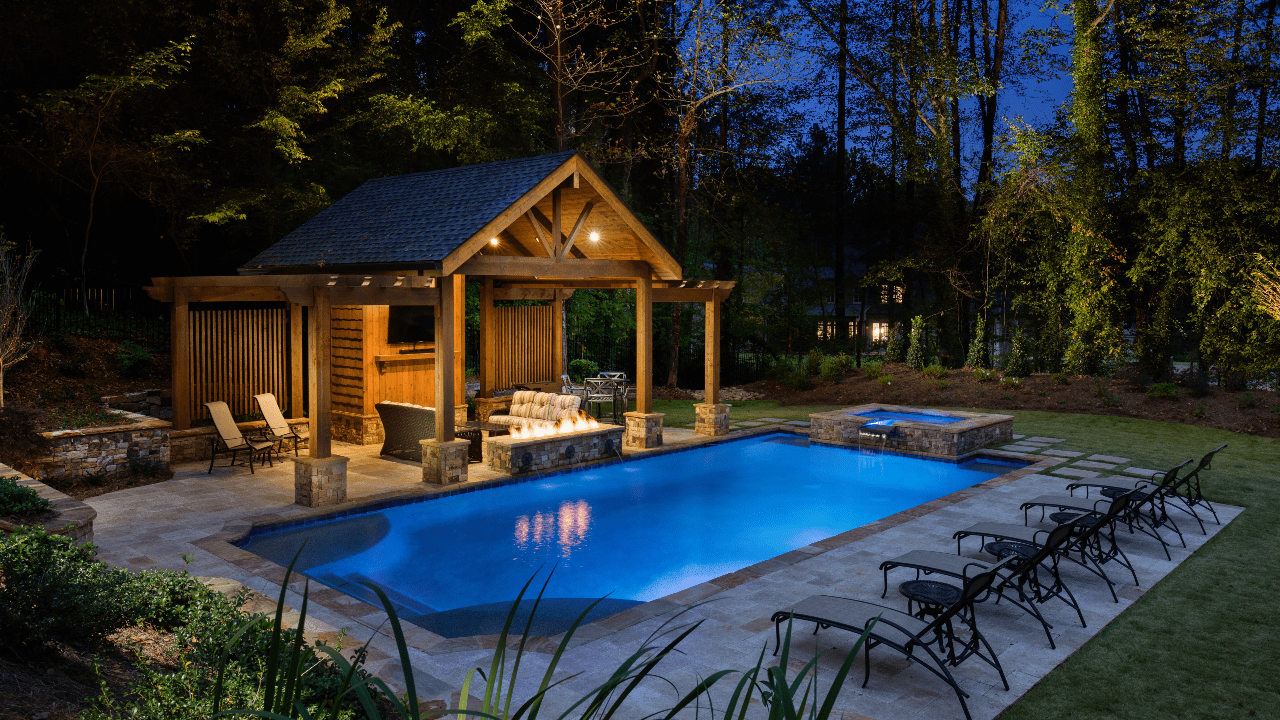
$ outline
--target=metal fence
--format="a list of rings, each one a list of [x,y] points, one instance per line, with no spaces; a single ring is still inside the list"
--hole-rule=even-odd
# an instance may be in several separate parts
[[[84,292],[78,287],[37,290],[31,299],[27,333],[36,337],[64,335],[138,341],[154,345],[165,345],[170,341],[169,304],[151,300],[141,288],[91,288]]]

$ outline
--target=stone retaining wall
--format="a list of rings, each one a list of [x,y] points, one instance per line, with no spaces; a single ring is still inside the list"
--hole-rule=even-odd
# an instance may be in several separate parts
[[[139,392],[110,396],[102,396],[101,403],[108,408],[153,417],[158,419],[169,420],[173,418],[172,393],[167,389],[149,389]]]
[[[66,535],[79,542],[91,542],[93,538],[93,521],[96,517],[96,511],[88,505],[66,495],[23,474],[4,464],[0,464],[0,477],[18,477],[18,484],[35,489],[39,495],[53,503],[57,516],[41,524],[50,533]],[[11,532],[15,527],[9,523],[0,521],[0,532]]]
[[[183,430],[174,430],[170,432],[169,442],[170,462],[175,463],[192,462],[211,459],[211,439],[216,437],[216,429],[210,425]],[[299,450],[308,448],[309,426],[306,418],[286,420],[300,437]],[[244,437],[255,437],[267,426],[264,420],[236,424]],[[291,446],[287,442],[285,447],[291,451]]]
[[[57,479],[99,474],[109,477],[130,473],[130,462],[148,462],[158,469],[168,469],[170,461],[169,443],[170,423],[134,413],[118,412],[128,424],[101,427],[63,430],[41,433],[51,443],[48,457],[33,462],[30,469],[35,479]]]

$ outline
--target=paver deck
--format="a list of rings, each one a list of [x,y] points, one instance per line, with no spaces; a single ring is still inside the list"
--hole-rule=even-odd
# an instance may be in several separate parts
[[[773,651],[772,613],[812,594],[836,594],[905,609],[905,603],[894,591],[882,601],[879,562],[918,547],[953,552],[952,531],[978,521],[1020,522],[1019,502],[1036,495],[1063,492],[1066,479],[1032,471],[1014,473],[629,610],[582,629],[563,658],[558,678],[578,673],[548,696],[545,709],[558,711],[596,685],[678,611],[677,624],[704,622],[659,669],[682,693],[716,670],[751,668],[764,645]],[[173,480],[96,497],[88,502],[99,512],[94,531],[102,560],[138,571],[151,566],[190,570],[193,574],[231,578],[273,597],[279,593],[280,568],[262,560],[256,572],[221,556],[232,554],[201,540],[222,531],[225,522],[270,514],[287,517],[310,511],[293,504],[292,462],[285,461],[251,475],[246,470],[219,468],[209,475],[203,462],[176,466]],[[1050,650],[1038,622],[1009,604],[980,606],[980,626],[1005,663],[1012,690],[1004,691],[994,671],[980,663],[967,663],[953,671],[971,697],[968,704],[976,720],[993,719],[1222,528],[1209,523],[1207,536],[1187,531],[1187,550],[1174,544],[1170,563],[1156,541],[1141,535],[1121,537],[1141,579],[1141,589],[1128,584],[1118,575],[1120,603],[1113,603],[1104,585],[1084,570],[1064,564],[1064,575],[1084,609],[1089,628],[1079,628],[1073,611],[1057,602],[1041,607],[1054,628],[1057,650]],[[959,719],[964,716],[954,694],[936,678],[888,652],[878,652],[868,688],[851,679],[845,686],[836,705],[850,717],[896,720],[911,718]],[[406,631],[420,697],[451,700],[469,669],[488,663],[494,638],[475,638],[441,642],[437,635],[409,626]],[[326,604],[312,603],[308,615],[332,628],[348,628],[354,641],[370,640],[369,669],[402,691],[399,661],[382,612],[352,617],[339,612],[341,594],[313,588],[313,595],[326,594]],[[348,494],[353,500],[421,488],[419,465],[377,457],[376,449],[335,443],[334,453],[350,457]],[[834,628],[814,634],[806,623],[793,634],[792,661],[803,665],[816,651],[827,650],[820,662],[822,679],[829,680],[855,638]],[[640,717],[675,703],[678,690],[657,680],[631,696],[622,717]],[[517,693],[531,695],[553,648],[544,644],[526,655],[521,673],[530,685]],[[668,428],[666,443],[692,440],[691,431]],[[736,680],[718,685],[713,696],[722,707]],[[1224,525],[1242,509],[1217,505]],[[899,570],[889,578],[895,584],[915,576]],[[487,470],[471,465],[471,480],[486,477]],[[291,591],[286,602],[298,608],[302,597]],[[661,538],[654,538],[654,552],[661,552]],[[984,558],[974,546],[964,552]],[[188,566],[179,555],[194,557]]]

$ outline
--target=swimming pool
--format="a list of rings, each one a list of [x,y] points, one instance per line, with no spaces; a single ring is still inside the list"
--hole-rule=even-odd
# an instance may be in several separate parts
[[[556,568],[546,595],[554,600],[538,610],[549,623],[534,634],[558,633],[590,600],[611,596],[587,621],[678,591],[979,483],[1012,468],[988,458],[960,464],[809,443],[803,436],[778,433],[706,446],[289,527],[255,529],[241,547],[284,566],[307,543],[296,567],[314,579],[377,604],[360,582],[371,582],[384,589],[407,620],[448,637],[495,632],[520,587],[540,569]]]
[[[964,418],[925,414],[882,410],[856,412],[848,414],[879,420],[890,420],[913,421],[939,425],[947,425],[962,422]]]

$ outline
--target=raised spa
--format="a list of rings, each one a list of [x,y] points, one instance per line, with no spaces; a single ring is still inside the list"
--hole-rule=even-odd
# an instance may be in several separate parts
[[[555,569],[535,634],[558,633],[591,600],[610,595],[588,621],[692,586],[955,492],[1012,469],[1006,462],[990,457],[959,464],[813,443],[799,435],[776,433],[615,463],[304,524],[256,528],[241,546],[284,566],[307,541],[296,567],[315,579],[377,605],[363,581],[384,588],[407,620],[447,637],[496,633],[519,588],[535,573]]]
[[[961,460],[968,458],[993,445],[1004,443],[1012,439],[1012,416],[1006,415],[946,410],[935,410],[884,404],[868,404],[810,415],[810,437],[820,441],[889,450],[932,457]]]

